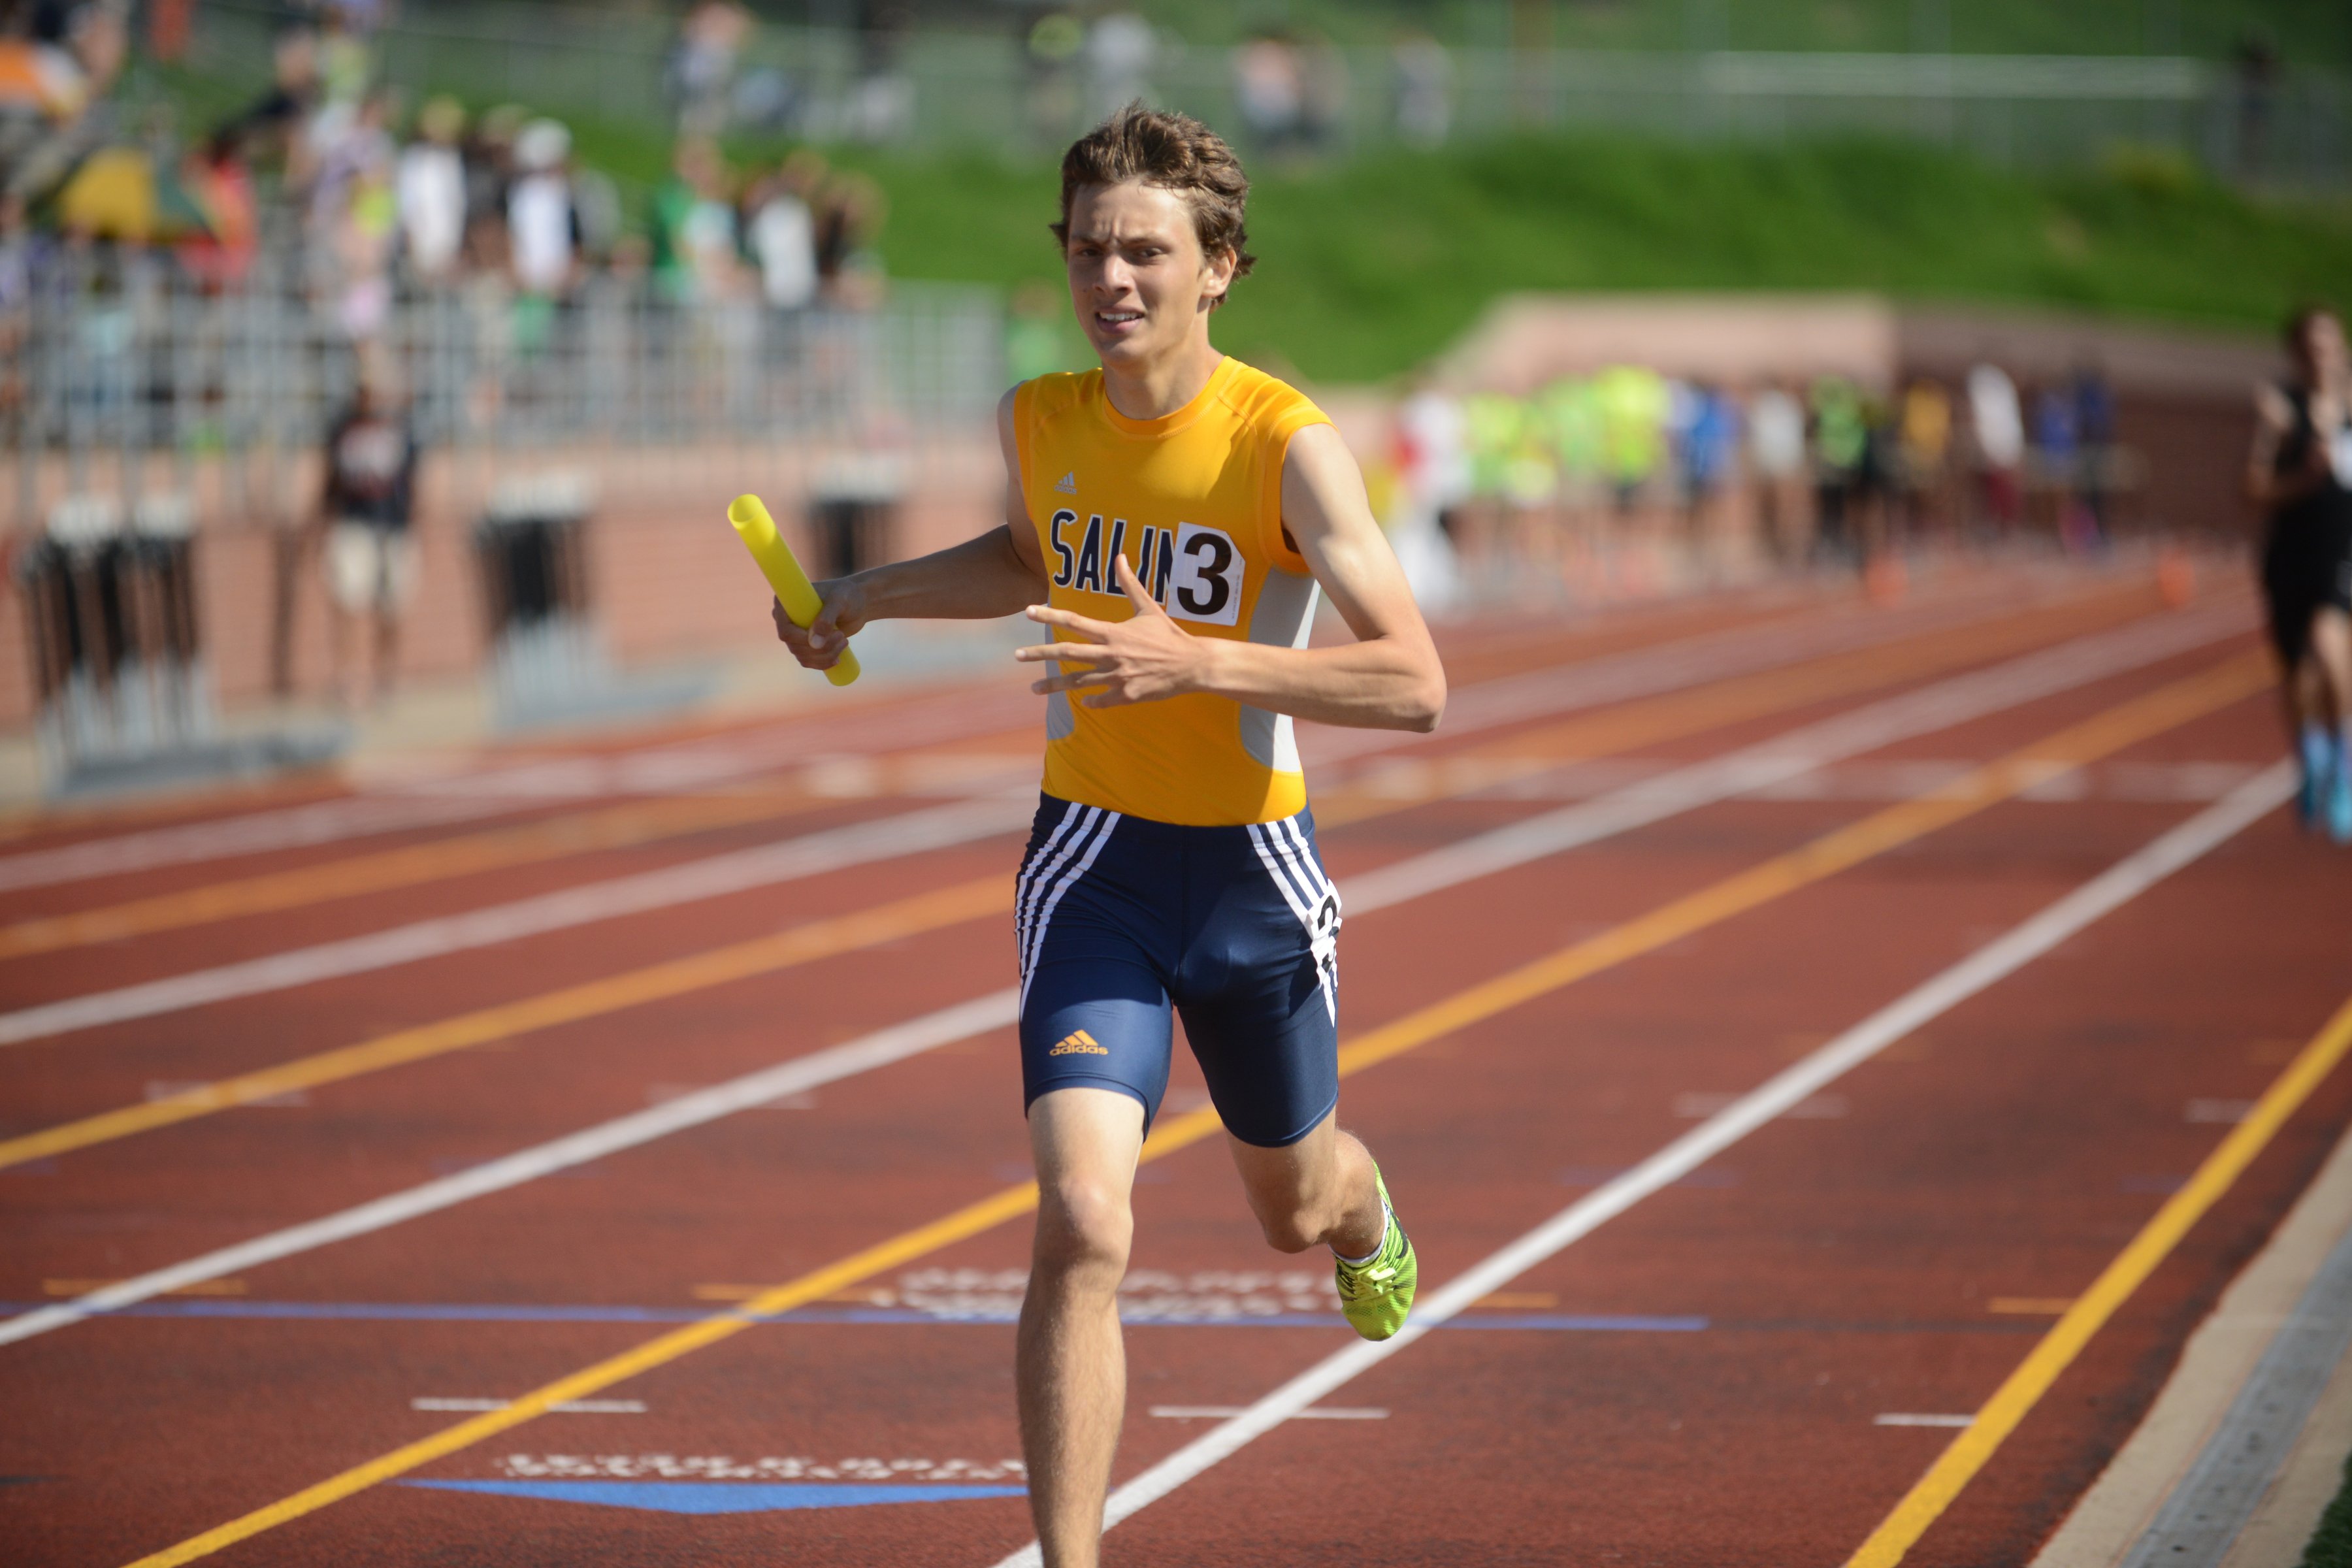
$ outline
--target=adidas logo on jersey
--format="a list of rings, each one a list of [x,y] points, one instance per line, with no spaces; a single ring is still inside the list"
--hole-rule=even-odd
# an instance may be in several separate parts
[[[1055,488],[1060,493],[1074,495],[1077,492],[1074,470],[1066,474],[1056,484]]]
[[[1051,1047],[1047,1053],[1049,1057],[1075,1054],[1109,1054],[1107,1047],[1100,1046],[1087,1031],[1082,1028],[1066,1037]]]

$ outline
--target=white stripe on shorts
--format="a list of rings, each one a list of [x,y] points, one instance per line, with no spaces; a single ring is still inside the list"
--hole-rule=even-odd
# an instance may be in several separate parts
[[[1045,865],[1073,824],[1079,819],[1083,810],[1076,803],[1065,802],[1063,814],[1045,841],[1022,867],[1016,884],[1016,959],[1025,973],[1027,931],[1034,910],[1034,891],[1045,879]]]
[[[1070,888],[1081,880],[1122,819],[1119,814],[1097,808],[1087,808],[1100,816],[1100,826],[1087,837],[1092,821],[1083,822],[1062,853],[1064,861],[1083,844],[1083,848],[1075,864],[1064,872],[1034,912],[1021,965],[1021,1005],[1025,1008],[1026,994],[1054,910]]]
[[[1336,940],[1339,925],[1336,914],[1328,933],[1318,931],[1318,917],[1327,897],[1336,905],[1338,898],[1315,865],[1313,856],[1293,825],[1287,822],[1247,825],[1252,842],[1274,882],[1307,933],[1328,1013],[1336,1024]]]

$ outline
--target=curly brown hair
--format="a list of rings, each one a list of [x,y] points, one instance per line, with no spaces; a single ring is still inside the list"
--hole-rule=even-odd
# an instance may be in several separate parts
[[[1066,251],[1071,207],[1076,193],[1086,187],[1139,181],[1171,191],[1183,200],[1192,214],[1195,232],[1205,257],[1230,250],[1235,258],[1234,278],[1247,275],[1256,259],[1246,248],[1245,210],[1249,181],[1231,146],[1202,122],[1181,113],[1153,110],[1136,100],[1121,109],[1069,147],[1061,164],[1060,220],[1049,226],[1058,244]]]

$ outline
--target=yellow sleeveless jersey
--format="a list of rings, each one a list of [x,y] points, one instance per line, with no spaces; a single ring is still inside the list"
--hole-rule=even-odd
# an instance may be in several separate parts
[[[1281,524],[1282,462],[1292,435],[1328,417],[1295,388],[1227,356],[1201,393],[1181,409],[1154,420],[1128,419],[1109,404],[1100,371],[1045,375],[1020,385],[1014,400],[1020,485],[1051,581],[1050,604],[1102,621],[1124,621],[1134,612],[1109,564],[1123,554],[1148,591],[1192,635],[1304,647],[1310,631],[1318,587]],[[1190,694],[1158,701],[1097,710],[1059,692],[1049,697],[1043,790],[1050,795],[1163,823],[1223,826],[1278,820],[1304,809],[1307,795],[1289,718],[1209,694]]]

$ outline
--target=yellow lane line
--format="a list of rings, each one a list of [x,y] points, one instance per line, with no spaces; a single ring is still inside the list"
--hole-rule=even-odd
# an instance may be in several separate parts
[[[1885,810],[1642,917],[1391,1022],[1341,1048],[1339,1071],[1345,1077],[1481,1021],[1599,971],[1650,952],[2012,796],[2060,766],[2082,764],[2229,705],[2272,684],[2267,658],[2249,653],[2231,659],[2057,732],[1926,796]],[[757,1321],[847,1289],[906,1262],[986,1232],[1034,1208],[1039,1194],[1034,1181],[1013,1185],[945,1216],[750,1298],[740,1308],[664,1334],[521,1396],[502,1409],[475,1416],[131,1563],[129,1568],[171,1568],[205,1556],[518,1426],[560,1404],[585,1397],[734,1336]],[[1144,1163],[1166,1157],[1222,1130],[1213,1107],[1160,1120],[1140,1153]]]
[[[759,795],[671,798],[564,815],[532,823],[339,858],[283,871],[257,874],[86,910],[30,919],[0,927],[0,960],[408,887],[441,879],[727,826],[772,820],[834,803],[803,795],[771,792]]]
[[[1786,669],[1759,672],[1575,718],[1432,759],[1406,757],[1371,769],[1339,787],[1318,792],[1315,805],[1318,828],[1334,826],[1548,771],[1567,760],[1620,754],[1645,745],[1932,675],[1960,665],[1982,662],[2051,640],[2053,620],[2067,634],[2092,630],[2146,613],[2146,605],[2135,595],[2087,606],[2078,604],[2035,608],[2001,623],[1967,626],[1828,658]]]
[[[991,876],[842,916],[808,922],[772,934],[409,1028],[0,1142],[0,1169],[206,1116],[292,1090],[314,1088],[562,1024],[802,964],[1004,910],[1012,905],[1012,879]]]
[[[1885,1520],[1848,1560],[1847,1568],[1892,1568],[1959,1495],[2084,1347],[2241,1175],[2352,1048],[2352,1000],[2347,1001],[2259,1100],[2247,1120],[2239,1123],[2053,1326]]]
[[[937,917],[924,898],[692,957],[429,1024],[0,1142],[0,1169],[109,1142],[310,1088],[648,1001],[862,945],[854,932],[877,929],[877,942],[1003,908],[1010,893],[965,915]],[[1578,726],[1587,747],[1605,747],[1615,725],[1637,741],[1654,732],[1640,703]],[[1877,648],[1870,656],[1887,660],[1900,678],[1906,664],[1902,653]],[[805,957],[773,958],[777,943]],[[951,908],[961,909],[961,889],[944,895]],[[1811,666],[1796,674],[1810,683]],[[1005,885],[983,880],[968,888]],[[1934,634],[1933,641],[1964,634]],[[1383,810],[1404,803],[1382,802]]]
[[[858,795],[921,793],[960,772],[996,763],[1000,754],[926,746],[900,754],[838,759],[832,766],[847,789],[726,791],[569,813],[534,822],[244,877],[100,907],[0,924],[0,961],[425,884],[429,882],[725,827],[772,821]],[[1738,678],[1690,693],[1665,694],[1511,740],[1502,749],[1517,752],[1533,744],[1588,756],[1618,753],[1651,741],[1685,735],[2003,651],[2044,637],[2043,621],[2084,614],[2084,605],[2073,602],[2020,612],[2013,630],[2007,621],[1926,634],[1937,646],[1925,663],[1902,642],[1837,657],[1834,671],[1816,665]],[[1558,757],[1530,761],[1490,747],[1455,755],[1466,761],[1496,752],[1498,759],[1449,773],[1435,790],[1424,780],[1411,797],[1370,796],[1341,785],[1318,803],[1318,824],[1329,826],[1557,765]],[[2095,602],[2100,623],[2145,609],[2139,595],[2107,595]]]

